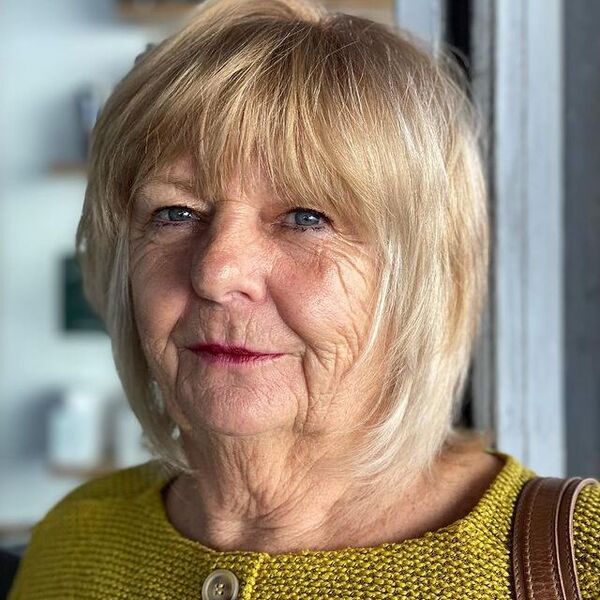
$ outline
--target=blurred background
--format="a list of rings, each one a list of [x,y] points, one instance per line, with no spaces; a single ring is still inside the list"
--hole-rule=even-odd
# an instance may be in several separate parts
[[[449,46],[466,72],[488,133],[481,145],[487,165],[494,250],[490,282],[491,293],[469,379],[460,421],[466,426],[490,432],[494,447],[514,455],[540,474],[600,476],[600,78],[600,1],[576,0],[328,0],[328,7],[409,29],[427,41],[434,52]],[[178,28],[195,2],[147,0],[4,0],[0,5],[0,397],[0,545],[13,548],[27,542],[31,528],[65,493],[90,477],[148,460],[138,423],[126,405],[113,364],[109,338],[83,298],[78,267],[73,258],[74,237],[85,190],[89,135],[98,111],[116,82],[130,69],[137,55]]]

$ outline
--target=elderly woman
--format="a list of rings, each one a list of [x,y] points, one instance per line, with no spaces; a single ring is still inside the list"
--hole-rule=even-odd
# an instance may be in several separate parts
[[[456,422],[486,292],[488,249],[486,201],[473,112],[450,64],[433,58],[408,36],[370,21],[287,0],[206,2],[183,29],[143,56],[112,94],[97,123],[86,196],[77,238],[87,297],[107,324],[122,384],[156,459],[86,483],[63,500],[36,526],[10,599],[121,598],[233,599],[414,598],[510,598],[509,545],[512,508],[523,484],[536,475],[510,455],[488,449],[486,440],[458,429]],[[600,484],[582,490],[575,513],[575,544],[582,597],[597,598],[600,587]]]

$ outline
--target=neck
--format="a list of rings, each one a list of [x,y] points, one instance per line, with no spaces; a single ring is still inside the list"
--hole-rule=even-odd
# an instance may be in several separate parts
[[[398,494],[395,484],[372,493],[361,493],[353,482],[342,477],[324,477],[320,468],[321,458],[330,453],[304,440],[287,445],[259,439],[227,437],[219,440],[207,439],[207,444],[186,452],[195,471],[194,476],[178,476],[164,492],[167,513],[175,528],[184,536],[219,551],[259,551],[271,553],[296,552],[304,549],[329,550],[350,547],[367,547],[418,536],[424,532],[448,524],[447,519],[460,518],[466,506],[469,511],[480,496],[474,497],[472,481],[470,500],[460,508],[457,503],[458,494],[465,495],[464,485],[456,485],[468,476],[474,477],[473,461],[462,461],[462,478],[446,464],[437,478],[446,493],[441,495],[420,477]],[[487,456],[498,467],[494,457]]]
[[[342,515],[346,515],[357,492],[350,481],[342,477],[323,476],[323,457],[327,457],[330,465],[332,450],[325,444],[302,438],[292,440],[285,434],[269,437],[251,436],[236,438],[229,436],[207,436],[203,444],[187,444],[186,453],[195,475],[177,477],[166,492],[167,513],[175,526],[183,535],[217,550],[248,550],[274,552],[285,552],[294,549],[328,547],[343,537]]]

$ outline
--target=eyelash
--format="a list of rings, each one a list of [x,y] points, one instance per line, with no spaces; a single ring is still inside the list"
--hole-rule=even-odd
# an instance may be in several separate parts
[[[195,212],[184,205],[172,205],[170,206],[162,207],[154,211],[151,218],[152,223],[155,227],[160,228],[167,226],[178,226],[189,221],[184,220],[180,221],[166,221],[158,219],[157,217],[161,212],[179,208],[191,213]],[[296,212],[302,212],[311,213],[325,221],[328,225],[332,223],[328,216],[323,213],[310,208],[296,207],[287,212],[286,215]],[[282,225],[282,227],[300,232],[300,233],[308,231],[306,230],[319,231],[325,229],[325,225],[311,227],[307,226],[293,225]]]

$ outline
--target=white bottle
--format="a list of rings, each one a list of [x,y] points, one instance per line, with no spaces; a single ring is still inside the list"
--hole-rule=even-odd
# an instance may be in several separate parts
[[[54,469],[69,471],[92,471],[102,468],[106,458],[106,403],[102,395],[82,388],[72,388],[65,392],[60,403],[50,412],[48,426],[48,437],[49,441],[48,456],[51,465]]]
[[[143,433],[141,425],[130,407],[124,399],[114,404],[114,424],[112,440],[112,445],[115,467],[120,468],[124,468],[145,462],[153,458],[151,454],[144,445]]]

